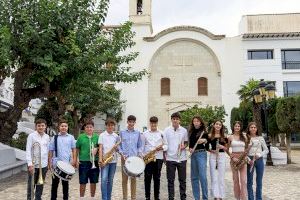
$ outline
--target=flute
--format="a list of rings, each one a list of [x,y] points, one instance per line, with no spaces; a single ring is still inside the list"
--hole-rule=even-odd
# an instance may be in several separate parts
[[[200,140],[204,133],[204,131],[202,131],[202,132],[198,139],[193,147],[192,151],[188,157],[189,159],[191,157],[195,150],[198,144],[199,140]]]

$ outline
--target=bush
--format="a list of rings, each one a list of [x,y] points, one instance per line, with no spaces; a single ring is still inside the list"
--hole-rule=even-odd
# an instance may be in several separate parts
[[[193,106],[195,107],[193,107],[181,112],[181,125],[188,128],[188,127],[191,122],[191,118],[192,120],[193,116],[198,115],[203,119],[207,126],[208,126],[218,119],[224,121],[225,116],[227,116],[224,106],[207,106],[203,108],[204,107]]]
[[[19,137],[15,139],[13,138],[11,141],[10,146],[13,147],[23,150],[26,150],[26,145],[28,134],[24,132],[20,132],[22,133],[19,133]]]

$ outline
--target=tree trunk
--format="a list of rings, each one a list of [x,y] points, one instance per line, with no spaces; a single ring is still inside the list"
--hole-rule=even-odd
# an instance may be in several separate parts
[[[280,147],[286,147],[286,145],[285,138],[286,134],[282,133],[280,133]]]
[[[9,145],[13,135],[14,135],[17,129],[17,123],[21,117],[23,109],[17,106],[10,109],[3,113],[1,113],[0,118],[1,125],[0,128],[0,142],[4,143]],[[27,103],[27,105],[26,108],[28,105]]]
[[[261,133],[262,133],[262,123],[261,114],[261,110],[260,105],[259,105],[255,103],[253,103],[253,121],[257,123],[258,132]]]
[[[287,164],[291,164],[291,144],[290,146],[291,142],[291,133],[290,132],[286,134],[286,141],[287,155]]]
[[[17,129],[17,123],[22,115],[22,111],[27,108],[31,99],[44,97],[48,97],[49,93],[48,87],[45,85],[41,85],[34,88],[23,88],[25,82],[28,77],[33,70],[32,64],[28,62],[26,66],[16,71],[14,79],[14,106],[5,112],[0,113],[0,142],[4,143],[9,144],[11,140]]]
[[[72,118],[74,126],[71,130],[71,134],[72,132],[74,136],[76,138],[78,138],[79,133],[80,129],[79,122],[79,118],[77,114],[77,110],[75,108],[71,113]]]
[[[277,142],[277,139],[278,135],[271,135],[271,140],[272,146],[276,146]]]

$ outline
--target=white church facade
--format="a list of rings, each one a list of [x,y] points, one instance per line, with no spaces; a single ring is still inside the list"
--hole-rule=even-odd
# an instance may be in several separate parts
[[[263,79],[276,82],[277,96],[286,96],[300,93],[300,13],[284,14],[251,15],[243,16],[240,23],[240,35],[233,37],[227,37],[223,35],[216,35],[202,28],[193,26],[180,26],[172,27],[155,34],[152,32],[151,9],[151,0],[129,0],[129,19],[133,24],[132,28],[136,35],[136,46],[129,50],[139,52],[139,57],[129,65],[135,70],[148,69],[149,75],[139,82],[125,85],[121,84],[117,85],[122,91],[122,98],[125,102],[123,119],[120,125],[121,129],[126,126],[126,117],[131,114],[137,116],[137,127],[141,130],[148,125],[148,118],[154,115],[159,118],[159,127],[163,128],[169,125],[171,113],[184,110],[195,105],[203,106],[210,105],[225,106],[226,112],[230,115],[231,109],[239,104],[239,99],[236,93],[240,86],[251,78],[258,79]],[[229,115],[226,120],[228,126]]]

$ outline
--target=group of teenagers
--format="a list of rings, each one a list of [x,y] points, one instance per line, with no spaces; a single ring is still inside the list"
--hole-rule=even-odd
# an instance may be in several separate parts
[[[127,116],[127,129],[121,130],[118,134],[114,132],[116,121],[108,118],[105,123],[107,129],[100,134],[95,133],[93,120],[87,121],[83,126],[83,131],[76,140],[68,131],[68,123],[63,120],[59,122],[57,141],[45,134],[46,121],[42,119],[36,120],[36,131],[30,134],[27,139],[26,151],[28,167],[28,186],[27,199],[31,199],[31,182],[32,178],[37,182],[39,172],[37,163],[33,167],[31,147],[34,142],[39,142],[41,146],[41,161],[42,175],[44,180],[48,170],[52,171],[58,160],[68,162],[79,170],[80,199],[85,199],[86,184],[90,183],[90,198],[94,199],[97,184],[100,179],[102,200],[110,200],[112,195],[113,183],[118,157],[121,157],[121,168],[123,169],[126,159],[133,156],[143,157],[154,150],[156,159],[146,164],[144,172],[144,180],[145,198],[136,195],[136,177],[130,177],[121,169],[123,200],[128,199],[128,179],[130,179],[130,185],[131,199],[151,199],[151,182],[153,178],[154,185],[154,200],[160,200],[160,185],[161,171],[164,164],[166,168],[168,195],[169,200],[175,200],[175,191],[174,184],[177,170],[179,185],[180,200],[186,200],[187,159],[191,159],[190,172],[193,196],[195,200],[200,200],[201,195],[203,200],[208,200],[207,163],[209,163],[209,167],[211,182],[211,197],[217,200],[225,198],[225,192],[226,154],[229,155],[232,173],[234,197],[238,200],[262,200],[262,182],[264,170],[264,164],[263,157],[269,152],[264,139],[258,132],[256,123],[250,122],[245,132],[242,131],[242,123],[238,121],[233,124],[232,133],[226,137],[224,124],[221,120],[214,121],[209,131],[200,116],[193,116],[188,130],[180,125],[181,116],[179,112],[171,114],[171,125],[162,131],[158,130],[158,117],[152,116],[149,120],[149,129],[142,133],[135,128],[136,117],[132,115]],[[57,191],[60,178],[52,174],[51,200],[57,199]],[[69,182],[62,180],[63,200],[69,199]],[[114,153],[113,159],[108,163],[103,162],[104,155],[113,149],[118,142],[118,147]],[[35,184],[35,199],[42,199],[43,185]],[[256,191],[254,196],[253,187],[253,174],[256,170]]]

